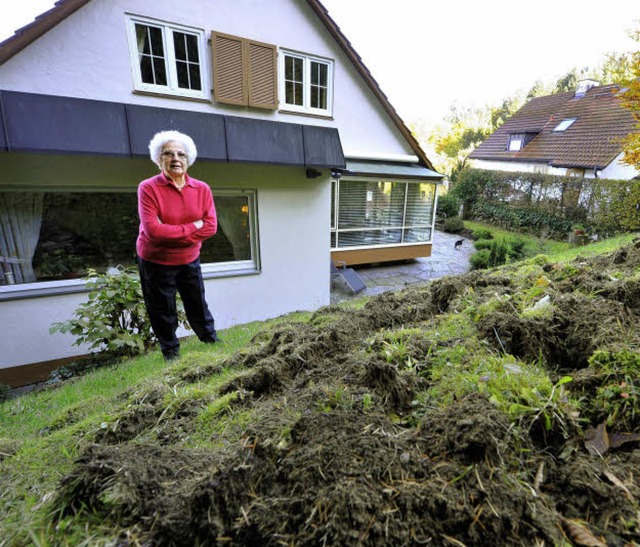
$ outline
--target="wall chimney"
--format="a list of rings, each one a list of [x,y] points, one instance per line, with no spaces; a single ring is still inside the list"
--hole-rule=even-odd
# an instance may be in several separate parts
[[[591,88],[596,87],[601,83],[595,80],[585,79],[586,80],[581,80],[577,82],[574,98],[578,99],[584,97],[585,95]]]

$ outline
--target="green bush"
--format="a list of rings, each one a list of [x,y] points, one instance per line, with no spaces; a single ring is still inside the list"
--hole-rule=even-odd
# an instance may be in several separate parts
[[[449,218],[457,216],[459,211],[460,205],[460,200],[456,197],[450,194],[446,194],[444,195],[438,196],[437,207],[437,213],[445,213],[447,218]]]
[[[108,353],[115,357],[130,357],[147,351],[155,342],[144,304],[139,278],[135,269],[125,269],[121,268],[109,273],[99,274],[94,270],[88,270],[89,281],[86,286],[89,290],[88,300],[76,309],[75,318],[65,322],[55,323],[50,327],[50,332],[70,333],[76,337],[75,345],[88,344],[91,350],[95,350],[100,353]],[[187,327],[186,318],[180,305],[179,308],[179,323]]]
[[[509,241],[509,248],[507,254],[509,260],[514,261],[519,260],[525,257],[525,247],[527,242],[524,239],[517,238]]]
[[[489,267],[489,257],[490,253],[489,249],[483,249],[471,255],[470,259],[470,264],[472,269],[485,269]]]
[[[500,239],[501,240],[493,240],[490,247],[489,252],[489,266],[492,267],[498,266],[506,263],[507,258],[508,246],[504,240]]]
[[[454,216],[446,219],[444,225],[444,231],[450,233],[458,233],[464,230],[464,223],[462,219],[458,216]]]
[[[491,230],[486,228],[479,228],[473,231],[473,237],[477,240],[490,240],[494,238],[493,234]]]
[[[474,242],[474,246],[476,250],[490,249],[490,248],[492,244],[492,240],[488,239],[479,239]]]

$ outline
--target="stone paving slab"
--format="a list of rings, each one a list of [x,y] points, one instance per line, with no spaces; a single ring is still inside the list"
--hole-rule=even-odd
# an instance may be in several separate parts
[[[331,303],[335,304],[353,298],[380,294],[384,292],[402,289],[414,284],[427,282],[448,275],[456,275],[465,273],[470,270],[469,258],[475,251],[472,241],[465,238],[460,249],[455,249],[454,245],[461,237],[455,234],[451,234],[440,231],[434,231],[432,256],[427,258],[420,258],[406,262],[388,264],[357,266],[353,266],[365,283],[366,289],[355,295],[338,276],[331,280]]]

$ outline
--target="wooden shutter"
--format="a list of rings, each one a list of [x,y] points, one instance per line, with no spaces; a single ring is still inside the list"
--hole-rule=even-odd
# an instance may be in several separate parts
[[[277,109],[277,59],[276,46],[233,36],[213,31],[211,37],[213,50],[214,96],[216,101],[221,103],[269,109]]]
[[[248,104],[253,107],[269,109],[277,109],[277,83],[276,79],[277,71],[277,66],[276,47],[273,45],[261,43],[253,41],[247,41],[246,48],[249,65],[248,75],[249,79],[248,84]]]
[[[212,31],[214,96],[216,101],[223,103],[243,106],[248,104],[248,89],[246,84],[243,39],[236,37]]]

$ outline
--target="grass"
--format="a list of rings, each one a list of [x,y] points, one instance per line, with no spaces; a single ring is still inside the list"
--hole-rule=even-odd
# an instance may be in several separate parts
[[[488,224],[465,220],[465,228],[472,230],[489,229],[496,239],[504,239],[507,243],[518,240],[526,241],[524,249],[526,258],[541,254],[547,255],[550,261],[570,261],[579,256],[592,256],[610,252],[632,241],[639,234],[635,233],[624,234],[583,246],[577,246],[567,241],[559,241],[546,238],[540,238],[525,234],[514,233]]]
[[[229,357],[248,348],[255,337],[266,338],[269,332],[286,325],[311,322],[312,313],[297,312],[276,319],[240,325],[221,331],[221,344],[206,347],[193,338],[185,340],[182,346],[182,359],[168,366],[158,351],[87,373],[46,390],[26,394],[0,403],[0,528],[8,532],[0,536],[0,547],[13,544],[12,537],[29,538],[34,545],[53,545],[46,531],[48,520],[43,508],[84,447],[101,430],[114,431],[132,409],[143,406],[147,398],[157,395],[165,409],[158,421],[183,411],[186,406],[193,406],[197,411],[196,426],[191,435],[180,440],[182,446],[199,448],[216,446],[213,432],[223,433],[230,425],[250,423],[252,413],[236,404],[243,395],[238,391],[217,396],[219,387],[244,371],[224,364]],[[505,413],[518,417],[525,415],[541,416],[550,423],[555,411],[565,405],[562,391],[534,364],[515,363],[511,357],[491,353],[473,341],[473,325],[494,308],[504,304],[500,299],[474,305],[474,295],[464,293],[452,307],[462,311],[442,316],[429,331],[411,327],[378,333],[370,339],[369,350],[387,362],[428,377],[432,387],[422,394],[417,411],[458,398],[469,392],[477,391],[487,393]],[[579,247],[563,242],[545,241],[466,221],[468,229],[490,228],[495,237],[526,239],[531,255],[546,254],[549,261],[558,262],[609,252],[632,240],[634,233]],[[637,373],[637,361],[630,358],[622,364],[600,358],[611,370],[611,391],[601,395],[603,405],[628,404],[618,395]],[[338,387],[327,387],[323,404],[327,410],[350,403],[350,394]],[[542,293],[540,287],[535,286],[512,301],[526,310]],[[431,367],[423,369],[412,357],[412,346],[427,346]],[[91,544],[93,540],[77,531],[59,544]],[[365,297],[344,302],[340,307],[356,310],[362,308],[371,298]],[[366,394],[358,402],[366,411],[372,404],[372,395]],[[331,321],[331,316],[316,319],[315,327]],[[219,366],[216,374],[198,374]]]

